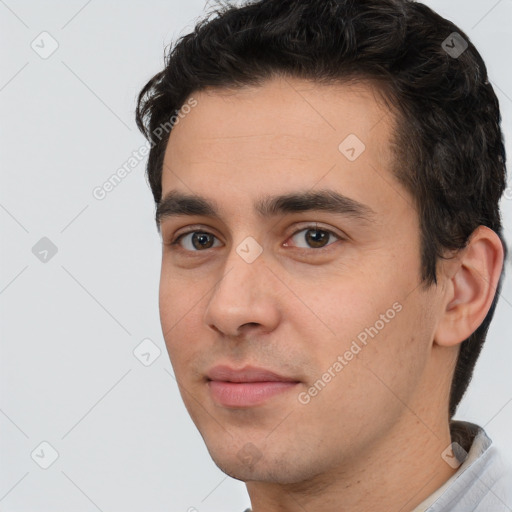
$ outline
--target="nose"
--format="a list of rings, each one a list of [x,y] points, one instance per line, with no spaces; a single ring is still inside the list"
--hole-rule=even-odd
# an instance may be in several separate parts
[[[209,328],[226,336],[235,338],[254,330],[258,330],[264,333],[272,332],[279,323],[281,313],[278,299],[279,295],[279,286],[282,286],[265,263],[264,252],[255,260],[248,264],[236,251],[236,247],[233,247],[224,267],[225,272],[211,293],[204,315],[204,322]]]

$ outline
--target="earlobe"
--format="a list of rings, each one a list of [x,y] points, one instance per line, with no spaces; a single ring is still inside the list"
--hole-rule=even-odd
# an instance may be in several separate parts
[[[479,327],[485,318],[492,304],[497,288],[503,265],[504,252],[501,240],[495,232],[484,226],[479,226],[473,233],[466,248],[461,251],[455,262],[447,266],[451,271],[451,275],[445,275],[446,283],[444,297],[443,310],[434,337],[434,342],[442,346],[454,346],[464,341]]]

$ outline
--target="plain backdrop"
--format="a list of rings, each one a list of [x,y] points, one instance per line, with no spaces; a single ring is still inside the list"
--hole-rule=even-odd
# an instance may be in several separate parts
[[[101,201],[92,193],[146,143],[134,124],[135,96],[150,77],[162,68],[164,47],[189,31],[204,12],[205,2],[197,0],[105,1],[0,1],[1,65],[0,70],[0,224],[2,232],[0,278],[1,342],[0,423],[0,510],[5,512],[184,511],[241,511],[250,503],[243,483],[227,477],[213,463],[201,438],[181,402],[160,329],[157,300],[160,260],[160,241],[154,225],[154,203],[144,176],[145,158]],[[491,329],[472,383],[456,417],[483,425],[494,442],[512,459],[512,410],[511,341],[512,283],[507,277]],[[484,57],[501,105],[508,152],[512,135],[511,0],[431,0],[424,2],[465,30]],[[504,198],[502,205],[508,243],[512,240],[512,200]]]

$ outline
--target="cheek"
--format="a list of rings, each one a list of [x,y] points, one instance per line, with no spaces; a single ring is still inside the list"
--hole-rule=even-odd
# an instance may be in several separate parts
[[[301,300],[297,306],[295,320],[310,326],[308,330],[325,336],[323,346],[339,343],[341,349],[346,341],[353,338],[372,326],[380,319],[380,315],[391,309],[388,314],[390,318],[396,316],[392,305],[401,298],[401,293],[397,287],[385,282],[373,273],[352,267],[338,272],[334,271],[324,276],[307,279],[297,280],[294,285],[294,292]]]
[[[325,407],[334,404],[344,410],[350,410],[357,418],[369,417],[376,414],[391,421],[392,417],[402,411],[405,403],[410,403],[421,381],[429,355],[429,344],[432,327],[432,322],[424,312],[426,308],[421,296],[416,292],[407,296],[408,291],[402,294],[399,289],[389,287],[391,291],[366,302],[352,296],[349,307],[338,316],[338,339],[323,353],[318,349],[317,356],[323,360],[322,370],[326,371],[341,354],[343,368],[338,374],[330,391],[325,396]]]
[[[415,337],[423,337],[418,335],[422,328],[422,307],[412,285],[415,275],[388,262],[383,262],[382,255],[379,259],[381,266],[374,262],[367,267],[351,267],[350,272],[344,271],[338,275],[334,274],[313,282],[307,281],[297,282],[295,291],[307,308],[300,305],[295,312],[295,318],[300,324],[295,327],[303,331],[312,342],[307,349],[318,371],[325,372],[332,366],[339,356],[344,356],[351,366],[357,366],[351,362],[357,360],[364,364],[377,364],[388,373],[393,373],[393,368],[400,364],[409,364],[409,359],[414,360],[425,349],[410,340]],[[384,274],[382,268],[389,269]]]
[[[171,279],[169,275],[162,270],[159,292],[159,309],[162,332],[173,367],[179,370],[192,356],[191,352],[193,345],[189,340],[194,339],[199,339],[199,329],[200,323],[197,318],[198,311],[201,306],[200,300],[204,293],[191,283],[178,279]]]
[[[388,323],[375,325],[378,318],[373,307],[359,311],[357,318],[346,314],[338,316],[339,334],[336,339],[322,340],[311,344],[310,353],[317,370],[312,374],[306,390],[313,393],[308,404],[299,411],[306,416],[314,429],[322,430],[326,436],[338,440],[341,447],[345,439],[354,439],[354,445],[365,445],[383,429],[390,428],[407,409],[404,404],[412,404],[414,395],[422,376],[427,355],[421,333],[415,332],[410,321],[415,314],[413,310],[408,309],[409,302]],[[357,336],[364,332],[364,337]]]

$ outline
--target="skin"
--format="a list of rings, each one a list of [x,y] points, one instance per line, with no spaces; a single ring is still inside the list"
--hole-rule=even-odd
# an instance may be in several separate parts
[[[438,285],[425,290],[420,281],[420,235],[418,217],[411,197],[392,175],[393,156],[390,145],[395,120],[370,83],[325,86],[292,78],[274,78],[260,86],[235,90],[208,90],[193,94],[198,104],[173,128],[166,151],[162,182],[164,198],[171,191],[199,194],[217,203],[223,219],[200,216],[163,217],[161,223],[163,250],[160,290],[160,314],[165,341],[183,400],[215,463],[228,475],[246,482],[254,512],[312,510],[361,512],[373,509],[401,512],[412,510],[456,472],[440,455],[450,444],[448,409],[449,388],[460,344],[480,325],[491,305],[504,257],[498,236],[486,227],[477,228],[467,249],[439,265]],[[219,363],[239,368],[249,363],[298,380],[297,386],[254,407],[225,408],[213,400],[205,377],[208,370]],[[299,212],[263,219],[252,208],[261,196],[319,190],[334,190],[369,206],[375,213],[372,223],[323,211]],[[349,348],[360,332],[371,326],[397,301],[402,308],[322,390],[305,405],[298,400]],[[337,148],[350,133],[364,142],[367,149],[352,163]],[[247,263],[235,250],[250,235],[264,250],[252,263]],[[321,248],[309,246],[306,235],[312,223],[335,233]],[[174,245],[170,244],[187,230],[210,233],[213,247],[199,250],[187,235]]]

